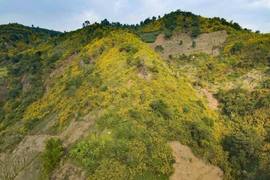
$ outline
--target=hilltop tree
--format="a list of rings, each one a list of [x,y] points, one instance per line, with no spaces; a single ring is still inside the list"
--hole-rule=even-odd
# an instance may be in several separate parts
[[[90,21],[86,20],[85,23],[86,26],[89,26],[90,25]]]
[[[106,19],[105,19],[101,21],[101,25],[110,25],[110,22]]]

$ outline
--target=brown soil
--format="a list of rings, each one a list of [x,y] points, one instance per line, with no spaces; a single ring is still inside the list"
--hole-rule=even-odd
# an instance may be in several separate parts
[[[10,179],[14,179],[15,175],[17,180],[24,179],[32,174],[33,173],[29,172],[36,168],[31,167],[36,166],[38,162],[34,162],[37,157],[37,154],[43,152],[45,148],[45,142],[50,138],[60,138],[63,142],[63,147],[67,149],[70,144],[74,143],[83,136],[90,130],[94,119],[101,116],[101,110],[95,114],[90,114],[77,121],[73,120],[68,127],[68,128],[58,135],[42,134],[29,135],[25,137],[14,151],[10,155],[6,154],[1,154],[1,159],[9,158],[10,162],[6,166],[13,170],[15,166],[17,169],[17,172],[8,172],[7,176],[14,177]],[[75,167],[74,165],[71,169],[70,166],[62,168],[61,166],[60,170],[55,173],[55,177],[61,176],[63,172],[64,173],[70,173],[70,170]],[[27,157],[27,161],[23,159],[24,166],[17,168],[16,161],[23,154],[25,155],[22,157]],[[74,179],[81,179],[82,175],[74,175]],[[40,168],[35,167],[39,170],[39,173],[41,173]],[[51,123],[51,120],[46,122]],[[33,153],[35,153],[35,156],[32,156]],[[39,163],[38,166],[42,166]],[[35,176],[39,176],[37,173]],[[73,176],[70,178],[73,179]]]
[[[213,56],[217,56],[220,54],[218,46],[224,43],[228,35],[227,35],[226,31],[216,31],[218,32],[214,32],[202,34],[196,38],[192,38],[186,34],[182,33],[172,37],[171,39],[167,40],[164,39],[164,34],[162,34],[158,35],[156,41],[153,43],[149,43],[149,46],[154,49],[158,45],[162,45],[164,49],[164,51],[162,52],[158,52],[164,59],[168,59],[169,54],[170,55],[177,56],[184,54],[188,55],[193,53],[196,52],[202,52],[213,55]],[[196,45],[193,49],[192,44],[193,40],[194,41],[196,42]],[[180,43],[181,39],[183,43],[181,46]]]
[[[72,55],[63,61],[63,63],[52,72],[52,73],[48,76],[53,77],[57,75],[62,74],[67,67],[71,65],[72,62],[76,59],[77,55],[75,54],[73,55]]]
[[[205,89],[202,89],[202,91],[206,97],[208,102],[208,106],[213,110],[217,110],[218,108],[219,103],[217,99],[216,95],[213,94],[209,92]]]
[[[57,174],[52,175],[51,180],[58,180],[62,179],[71,180],[85,180],[86,178],[86,172],[84,172],[82,168],[78,168],[78,167],[70,163],[67,163],[59,169]]]
[[[162,45],[165,44],[164,34],[159,34],[157,37],[156,41],[152,44],[156,46],[158,45]]]
[[[170,142],[169,144],[173,150],[173,155],[175,159],[176,163],[174,165],[175,171],[173,175],[172,175],[170,179],[173,180],[221,180],[223,176],[223,173],[221,169],[208,163],[206,163],[194,156],[194,155],[189,147],[185,146],[178,142]]]

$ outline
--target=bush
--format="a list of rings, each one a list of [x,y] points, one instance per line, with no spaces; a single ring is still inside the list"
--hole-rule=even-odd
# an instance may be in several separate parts
[[[192,41],[192,48],[195,48],[196,46],[196,42],[194,41]]]
[[[183,41],[181,39],[179,42],[179,45],[182,45],[183,43]]]
[[[138,52],[138,48],[130,44],[125,44],[121,45],[121,46],[119,50],[121,52],[128,52],[126,53],[132,52],[134,54]]]
[[[152,101],[154,102],[150,103],[150,107],[156,112],[158,116],[162,116],[165,119],[170,119],[172,116],[172,114],[170,110],[169,109],[168,105],[166,104],[161,100],[155,100],[157,101]]]
[[[155,47],[155,51],[158,52],[164,52],[164,50],[163,46],[159,45]]]
[[[196,36],[200,35],[201,32],[199,27],[195,27],[192,31],[192,32],[191,36],[194,37],[198,37]]]
[[[56,139],[50,138],[46,143],[45,150],[45,154],[40,155],[40,156],[43,161],[42,165],[43,167],[43,177],[49,179],[49,177],[54,169],[58,167],[59,167],[59,161],[60,157],[64,154],[60,139],[54,140]]]
[[[237,52],[241,51],[242,47],[243,47],[243,43],[239,42],[236,42],[233,46],[230,51],[232,54],[236,54]]]
[[[172,36],[173,35],[172,32],[166,32],[164,38],[166,39],[170,39]]]

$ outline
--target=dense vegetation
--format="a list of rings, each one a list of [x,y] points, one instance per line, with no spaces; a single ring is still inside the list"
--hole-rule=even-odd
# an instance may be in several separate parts
[[[122,25],[118,23],[111,23],[105,19],[99,24],[86,24],[82,29],[67,33],[62,33],[36,28],[28,28],[15,24],[0,26],[0,42],[4,48],[0,50],[0,71],[3,81],[0,85],[7,88],[7,92],[0,105],[0,140],[1,152],[15,149],[19,142],[27,135],[35,134],[35,127],[43,127],[43,122],[50,122],[47,135],[59,135],[73,122],[91,122],[92,126],[86,134],[74,144],[62,148],[60,140],[51,139],[46,143],[45,152],[42,156],[44,177],[48,178],[59,165],[59,158],[63,157],[63,161],[69,161],[86,170],[89,179],[168,179],[173,172],[173,159],[172,152],[167,143],[175,140],[191,147],[195,154],[222,168],[225,179],[269,179],[270,111],[269,49],[270,45],[269,34],[258,34],[242,28],[236,23],[228,22],[224,19],[216,18],[209,19],[179,10],[166,15],[162,18],[148,18],[139,25]],[[161,32],[165,33],[165,38],[170,38],[179,32],[186,33],[195,38],[201,34],[225,29],[230,35],[220,48],[221,54],[216,57],[202,53],[195,53],[191,55],[171,56],[167,63],[156,53],[164,51],[161,45],[152,50],[145,42],[154,42],[157,35]],[[218,88],[217,97],[220,103],[220,110],[214,111],[209,108],[205,99],[197,96],[196,88]],[[250,72],[260,73],[260,79],[253,78],[254,85],[239,83]],[[230,82],[233,86],[225,86]]]

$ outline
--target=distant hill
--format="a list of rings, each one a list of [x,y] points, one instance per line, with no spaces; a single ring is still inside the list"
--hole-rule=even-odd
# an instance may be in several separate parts
[[[36,27],[28,27],[20,24],[14,23],[12,24],[0,25],[0,47],[1,45],[0,52],[0,63],[5,60],[7,59],[15,53],[18,53],[30,48],[34,47],[41,43],[46,41],[51,38],[61,34],[61,32],[54,31]]]
[[[124,25],[103,20],[100,24],[96,23],[75,31],[62,33],[15,24],[0,26],[0,41],[3,47],[0,52],[0,179],[150,179],[168,179],[172,176],[177,179],[189,179],[188,172],[181,174],[181,170],[186,168],[175,163],[183,162],[194,171],[202,170],[192,177],[200,178],[204,177],[230,179],[269,179],[270,113],[270,34],[259,34],[243,28],[236,23],[229,22],[221,18],[206,18],[178,10],[159,18],[146,19],[139,25]],[[190,147],[195,157],[186,145]]]

